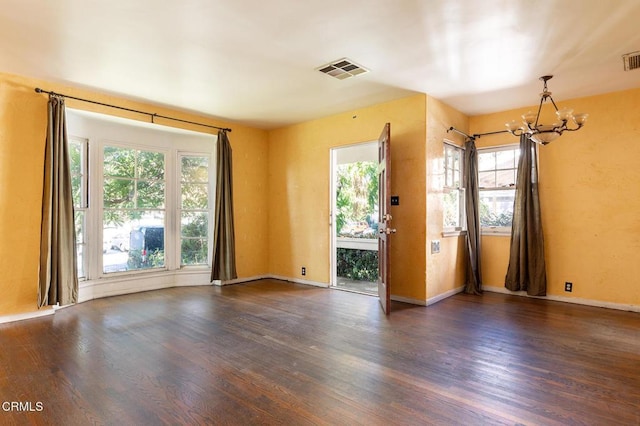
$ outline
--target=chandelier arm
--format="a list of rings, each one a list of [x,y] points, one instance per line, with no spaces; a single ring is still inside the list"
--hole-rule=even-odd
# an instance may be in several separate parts
[[[562,130],[564,131],[576,131],[582,128],[583,126],[581,123],[577,128],[573,129],[566,127],[564,127],[566,128]]]
[[[545,98],[544,94],[542,97],[541,95],[541,99],[536,117],[535,126],[534,128],[531,128],[531,126],[528,122],[527,125],[530,130],[534,130],[535,131],[538,127],[538,122],[540,115],[542,106],[544,102]]]

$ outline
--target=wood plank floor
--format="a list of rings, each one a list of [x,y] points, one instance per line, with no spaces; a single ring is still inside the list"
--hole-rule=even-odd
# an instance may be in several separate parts
[[[392,316],[384,317],[374,297],[269,280],[233,286],[178,288],[96,300],[58,311],[54,316],[0,325],[0,424],[45,424],[68,425],[105,424],[131,425],[164,424],[294,425],[421,424],[640,425],[640,318],[639,314],[489,293],[482,296],[457,295],[427,308],[394,303]],[[8,410],[7,402],[31,403],[31,412]]]

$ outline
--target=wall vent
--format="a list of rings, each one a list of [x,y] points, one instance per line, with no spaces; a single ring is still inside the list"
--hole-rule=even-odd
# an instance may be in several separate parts
[[[640,68],[640,51],[636,51],[636,52],[629,53],[622,56],[624,63],[624,69],[625,71],[629,71]]]
[[[316,69],[321,72],[341,80],[357,76],[368,72],[368,70],[347,58],[341,58],[343,59],[335,60]]]

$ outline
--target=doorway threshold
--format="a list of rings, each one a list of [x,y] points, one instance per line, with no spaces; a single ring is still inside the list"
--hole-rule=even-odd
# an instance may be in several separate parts
[[[348,278],[342,277],[337,277],[337,284],[331,288],[340,290],[358,293],[362,294],[369,295],[377,296],[378,292],[378,286],[377,282],[354,280]]]

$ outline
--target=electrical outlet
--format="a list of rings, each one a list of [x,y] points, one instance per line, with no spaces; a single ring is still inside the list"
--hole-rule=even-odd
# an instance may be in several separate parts
[[[306,267],[302,267],[301,270],[302,277],[303,276],[307,275],[306,274]]]
[[[431,243],[431,253],[434,254],[439,253],[440,251],[440,240],[432,240]]]
[[[572,285],[574,285],[570,282],[565,282],[565,292],[572,292]]]

